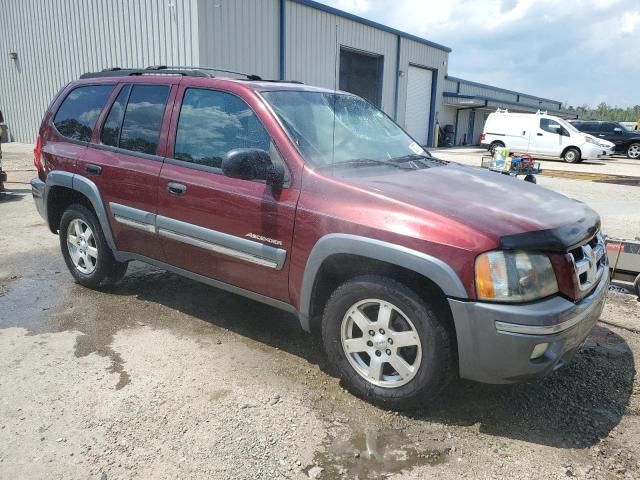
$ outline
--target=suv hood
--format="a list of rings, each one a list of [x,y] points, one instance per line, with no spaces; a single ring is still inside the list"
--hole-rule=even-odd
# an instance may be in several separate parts
[[[441,166],[412,171],[384,170],[387,174],[381,175],[342,179],[363,189],[425,210],[425,214],[432,213],[452,220],[498,240],[503,248],[520,248],[565,251],[596,233],[600,226],[599,216],[585,204],[539,186],[506,175],[456,164],[451,163]]]

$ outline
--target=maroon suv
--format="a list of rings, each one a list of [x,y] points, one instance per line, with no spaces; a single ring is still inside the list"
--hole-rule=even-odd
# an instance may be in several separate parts
[[[553,371],[571,359],[600,315],[609,278],[598,215],[585,205],[545,189],[504,176],[435,159],[381,111],[355,95],[288,82],[213,77],[207,70],[157,68],[140,70],[113,70],[88,74],[64,87],[53,101],[42,122],[34,155],[39,177],[31,181],[37,208],[53,232],[59,235],[62,253],[72,275],[82,285],[95,289],[118,281],[125,273],[128,262],[136,259],[296,314],[304,330],[321,333],[329,361],[352,391],[377,403],[396,408],[430,400],[455,376],[491,383],[512,382]]]

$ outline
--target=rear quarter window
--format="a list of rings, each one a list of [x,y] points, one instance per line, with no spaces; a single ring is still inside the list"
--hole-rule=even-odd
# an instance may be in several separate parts
[[[88,85],[75,88],[66,97],[58,109],[54,118],[53,123],[60,134],[65,137],[75,140],[87,142],[90,140],[98,118],[108,99],[115,85]]]

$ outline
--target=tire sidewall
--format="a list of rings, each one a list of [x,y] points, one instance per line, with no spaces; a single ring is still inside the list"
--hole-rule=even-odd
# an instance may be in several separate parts
[[[63,257],[68,268],[73,277],[81,284],[93,288],[98,287],[109,274],[109,260],[108,256],[110,251],[100,227],[94,214],[84,206],[75,203],[66,209],[61,218],[59,229],[59,238]],[[89,274],[82,273],[77,269],[72,260],[69,251],[67,243],[67,232],[69,225],[74,219],[79,219],[86,223],[92,229],[98,252],[98,257],[96,263],[96,268]]]
[[[575,163],[579,163],[580,161],[580,155],[579,151],[573,148],[569,148],[564,154],[563,158],[565,162],[573,164]],[[568,156],[570,152],[574,152],[574,156],[573,160],[570,160]]]
[[[358,395],[383,406],[392,407],[404,406],[414,404],[416,400],[428,400],[439,393],[443,385],[442,373],[446,370],[444,362],[448,360],[444,357],[449,354],[447,349],[442,347],[449,341],[442,333],[443,328],[433,313],[416,295],[403,285],[396,282],[393,289],[381,283],[374,277],[363,277],[347,283],[335,291],[328,303],[323,316],[322,329],[323,340],[328,357],[348,387]],[[387,388],[374,385],[365,380],[351,365],[341,345],[341,326],[344,315],[355,303],[368,298],[374,298],[390,302],[398,308],[411,320],[421,341],[422,351],[419,369],[415,377],[406,384],[396,388]]]

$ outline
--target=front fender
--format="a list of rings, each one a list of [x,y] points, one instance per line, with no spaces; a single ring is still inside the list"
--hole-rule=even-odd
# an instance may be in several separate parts
[[[448,297],[467,299],[468,295],[460,279],[450,266],[438,258],[398,245],[370,238],[347,234],[330,234],[321,238],[313,248],[307,261],[303,276],[300,297],[299,316],[302,328],[311,332],[310,319],[310,313],[312,296],[315,280],[322,264],[329,257],[336,254],[350,254],[381,261],[411,270],[427,278],[436,284],[444,293]]]

